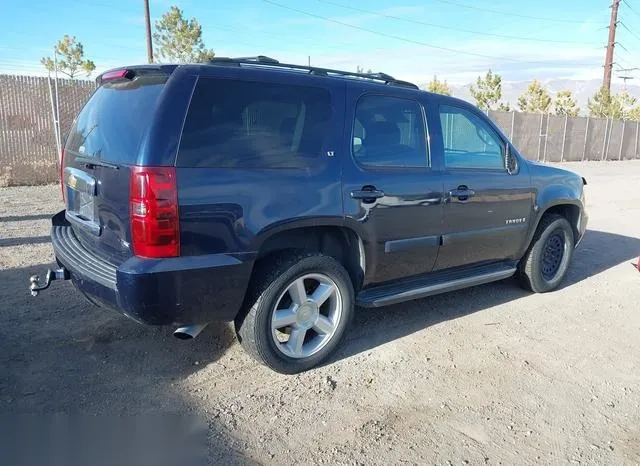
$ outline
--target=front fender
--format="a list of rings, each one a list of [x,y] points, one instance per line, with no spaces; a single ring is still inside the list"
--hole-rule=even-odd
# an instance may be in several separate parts
[[[538,227],[540,221],[544,214],[556,206],[572,206],[573,210],[578,209],[579,215],[570,220],[579,223],[574,225],[580,237],[586,226],[586,217],[583,192],[585,181],[581,176],[567,170],[534,162],[528,161],[532,184],[533,200],[533,211],[528,233],[522,249],[522,256],[525,253]]]
[[[543,189],[541,193],[534,193],[534,210],[541,217],[544,212],[550,208],[557,205],[574,205],[583,210],[584,206],[581,199],[582,193],[582,186],[576,188],[564,185],[549,185]]]

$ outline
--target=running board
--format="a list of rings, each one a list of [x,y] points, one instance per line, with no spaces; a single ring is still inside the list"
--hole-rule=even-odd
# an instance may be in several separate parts
[[[434,273],[420,277],[392,284],[381,285],[361,291],[357,298],[357,304],[362,307],[373,308],[381,307],[438,294],[483,284],[508,278],[516,273],[516,266],[513,262],[506,263],[499,263],[480,266],[469,269]]]

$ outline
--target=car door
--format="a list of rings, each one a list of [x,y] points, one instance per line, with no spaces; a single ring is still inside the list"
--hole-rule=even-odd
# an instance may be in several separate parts
[[[444,165],[443,179],[445,196],[443,215],[442,241],[435,269],[439,270],[490,261],[518,259],[517,255],[522,246],[529,225],[533,205],[530,177],[524,165],[518,169],[507,171],[505,161],[509,146],[486,116],[473,107],[446,103],[438,106],[440,129],[437,146],[443,153]]]
[[[372,93],[355,84],[348,87],[347,121],[345,131],[348,156],[343,158],[343,196],[346,222],[359,232],[366,243],[366,258],[365,283],[379,283],[432,271],[438,254],[442,216],[443,185],[440,174],[431,170],[428,130],[424,105],[417,98],[418,92],[392,88],[384,93]]]

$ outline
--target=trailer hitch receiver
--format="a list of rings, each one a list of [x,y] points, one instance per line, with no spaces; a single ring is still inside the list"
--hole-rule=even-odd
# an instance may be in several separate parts
[[[34,275],[29,278],[30,284],[29,289],[32,296],[38,296],[39,292],[46,289],[50,286],[51,282],[55,280],[70,280],[70,274],[68,270],[63,267],[55,270],[51,269],[48,270],[43,282],[41,280],[39,275]]]

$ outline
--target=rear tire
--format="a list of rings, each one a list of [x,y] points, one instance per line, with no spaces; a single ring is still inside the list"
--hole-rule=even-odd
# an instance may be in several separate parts
[[[339,345],[354,314],[354,289],[349,275],[343,266],[333,258],[316,253],[291,253],[286,255],[263,260],[257,267],[245,304],[246,310],[235,321],[237,335],[244,349],[258,361],[280,373],[293,374],[308,370],[324,361]]]
[[[566,218],[556,214],[549,214],[542,217],[530,246],[520,263],[518,269],[517,277],[521,286],[526,289],[538,293],[543,293],[555,289],[565,277],[573,254],[574,246],[574,237],[572,228]]]

